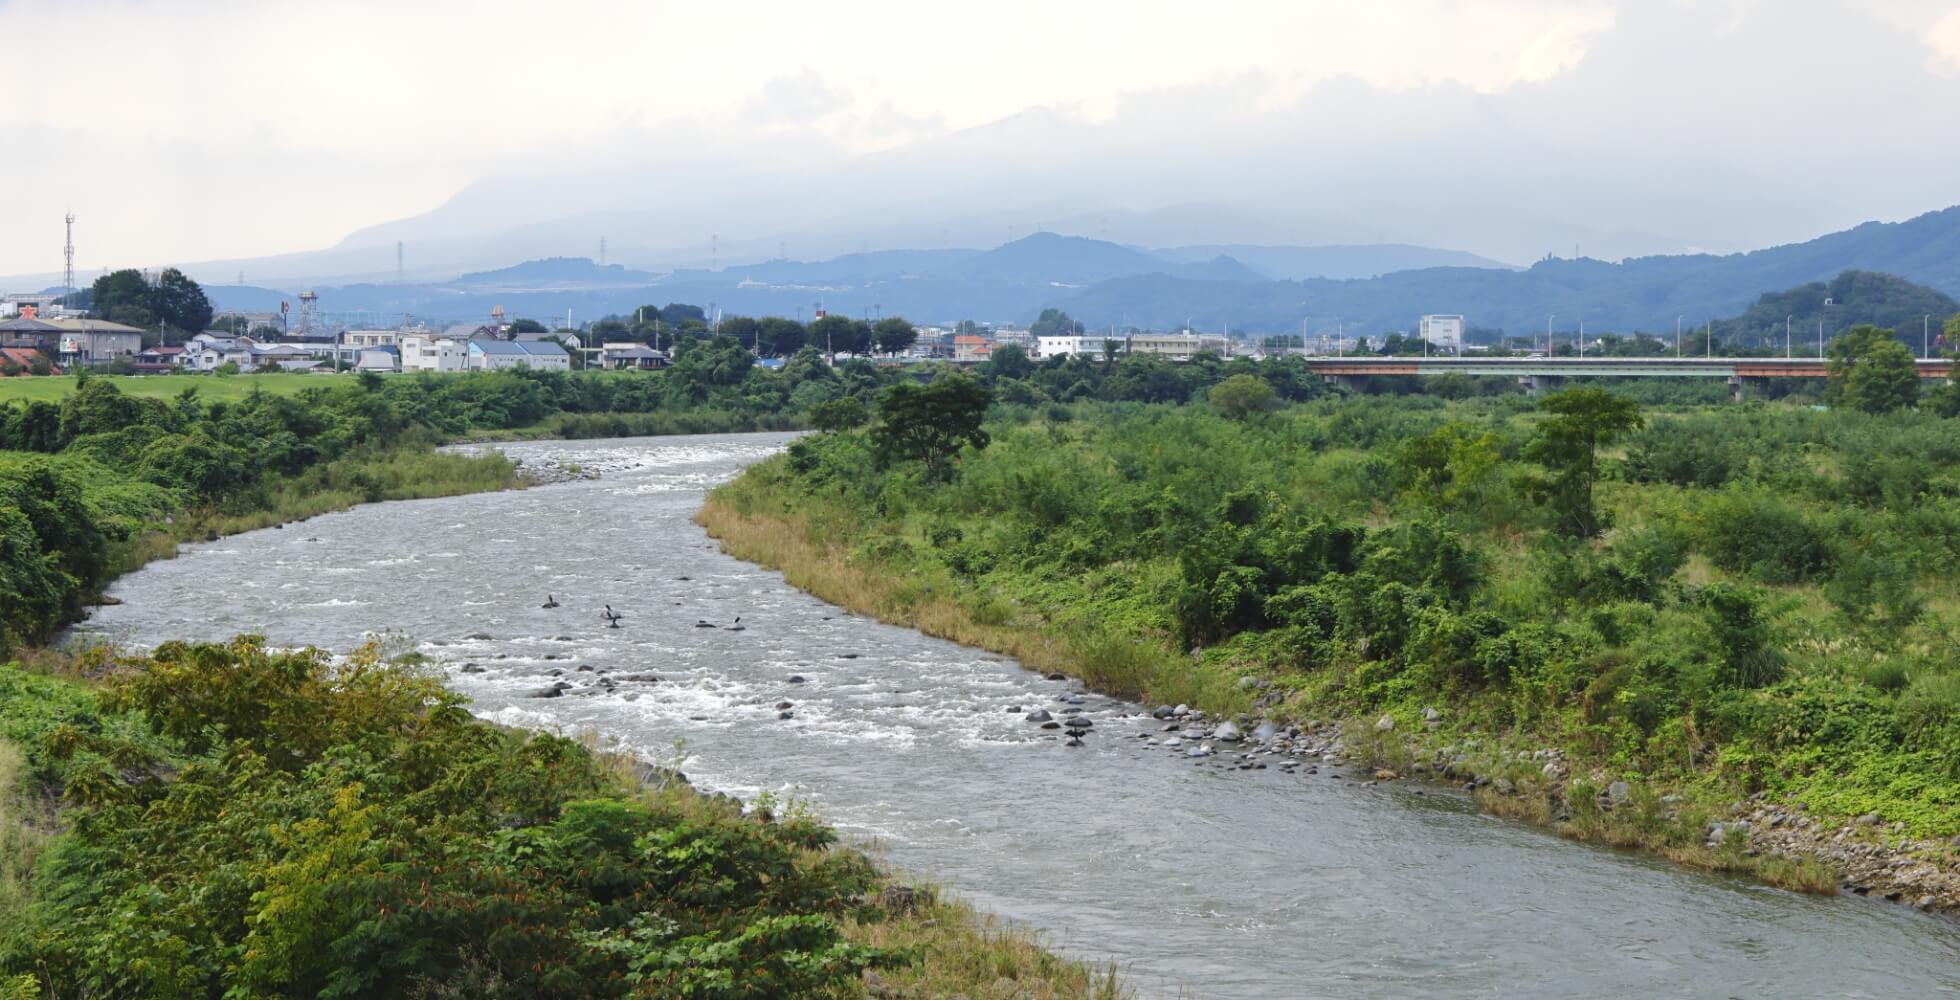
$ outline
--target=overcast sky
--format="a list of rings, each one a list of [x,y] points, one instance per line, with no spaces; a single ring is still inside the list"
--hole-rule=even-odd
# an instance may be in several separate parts
[[[1365,2],[1084,0],[721,2],[273,2],[0,0],[0,125],[9,140],[0,164],[0,275],[59,270],[64,211],[77,214],[78,273],[328,247],[362,227],[431,211],[477,181],[671,157],[679,141],[703,171],[723,160],[780,172],[833,170],[861,154],[908,148],[1039,107],[1102,153],[1197,137],[1243,142],[1263,129],[1284,133],[1273,157],[1323,158],[1331,140],[1356,163],[1419,147],[1424,127],[1483,168],[1540,147],[1659,167],[1628,171],[1614,198],[1577,184],[1529,210],[1573,227],[1626,228],[1655,217],[1665,238],[1697,239],[1685,226],[1708,218],[1708,241],[1795,238],[1802,226],[1904,215],[1960,201],[1960,0],[1376,0]],[[1139,173],[1122,190],[1136,208],[1204,200],[1232,185],[1199,171],[1177,178]],[[1355,205],[1394,204],[1422,181],[1418,174],[1354,192]],[[1759,199],[1731,221],[1719,217],[1728,191]],[[1884,143],[1859,164],[1844,143]]]

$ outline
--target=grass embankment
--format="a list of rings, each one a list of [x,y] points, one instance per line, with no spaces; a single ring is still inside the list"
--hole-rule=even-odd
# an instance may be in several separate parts
[[[237,402],[256,392],[278,395],[295,395],[306,389],[346,385],[356,378],[355,374],[309,373],[242,373],[237,375],[195,374],[170,374],[122,376],[91,374],[91,378],[103,380],[114,385],[125,394],[137,398],[172,399],[187,389],[195,389],[201,398],[213,401]],[[74,375],[0,378],[0,404],[14,401],[58,403],[75,393],[77,381]]]
[[[823,996],[1124,997],[1109,976],[1051,956],[1024,932],[1000,929],[924,887],[903,886],[808,817],[743,811],[726,799],[701,796],[667,772],[591,748],[590,742],[497,727],[474,720],[435,675],[384,660],[372,646],[337,664],[316,652],[284,653],[244,639],[226,645],[162,646],[153,658],[41,657],[35,666],[0,664],[0,997],[137,994],[143,996],[314,995],[742,997]]]
[[[1305,723],[1346,721],[1349,757],[1406,774],[1480,776],[1485,806],[1591,841],[1644,848],[1696,867],[1743,872],[1798,889],[1834,891],[1833,869],[1799,848],[1765,847],[1734,827],[1737,802],[1786,810],[1818,838],[1894,851],[1903,836],[1909,861],[1953,867],[1949,848],[1933,845],[1960,832],[1960,674],[1943,654],[1960,622],[1960,583],[1904,553],[1949,553],[1960,522],[1960,486],[1946,470],[1960,453],[1960,425],[1931,418],[1740,409],[1660,412],[1606,459],[1597,502],[1612,528],[1599,540],[1568,541],[1526,486],[1536,467],[1521,460],[1542,419],[1517,403],[1325,401],[1237,424],[1198,408],[1057,408],[1040,421],[1012,409],[992,424],[993,447],[965,456],[957,483],[936,486],[905,465],[880,472],[857,435],[814,438],[712,493],[699,519],[732,555],[782,570],[791,583],[851,609],[1071,674],[1113,694]]]

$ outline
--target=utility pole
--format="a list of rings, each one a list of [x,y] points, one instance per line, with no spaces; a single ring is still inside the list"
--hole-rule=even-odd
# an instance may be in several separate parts
[[[1676,353],[1678,358],[1682,356],[1682,323],[1685,317],[1678,314],[1677,319]]]
[[[1792,358],[1791,333],[1791,323],[1793,319],[1793,316],[1786,316],[1786,360]]]
[[[1707,340],[1706,351],[1706,356],[1712,360],[1712,320],[1709,320],[1706,325],[1705,336]]]
[[[1929,338],[1930,322],[1930,314],[1923,316],[1922,325],[1922,360],[1930,359],[1930,342]]]
[[[1546,330],[1547,334],[1545,352],[1548,357],[1552,355],[1552,344],[1553,324],[1556,314],[1553,313],[1548,315]]]

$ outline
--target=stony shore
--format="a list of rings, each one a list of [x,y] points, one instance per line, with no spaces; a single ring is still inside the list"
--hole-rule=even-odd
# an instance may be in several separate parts
[[[1536,799],[1544,802],[1543,823],[1563,834],[1588,839],[1585,829],[1573,824],[1573,793],[1592,794],[1591,802],[1603,815],[1630,806],[1633,787],[1599,773],[1574,775],[1565,754],[1555,749],[1497,751],[1472,740],[1448,742],[1427,738],[1442,722],[1441,710],[1427,709],[1424,734],[1399,733],[1392,717],[1342,724],[1311,721],[1302,726],[1246,717],[1219,720],[1186,705],[1158,706],[1151,714],[1161,723],[1159,736],[1136,735],[1149,746],[1236,770],[1265,769],[1346,777],[1366,785],[1397,780],[1427,781],[1468,792],[1483,801]],[[1960,837],[1939,841],[1905,838],[1902,823],[1887,824],[1873,814],[1843,824],[1820,820],[1800,804],[1777,803],[1760,794],[1729,804],[1726,817],[1709,823],[1702,831],[1704,848],[1721,850],[1732,837],[1740,837],[1739,851],[1748,858],[1819,859],[1836,871],[1839,890],[1861,896],[1875,896],[1930,911],[1960,914]],[[1356,732],[1371,732],[1375,741],[1395,743],[1405,771],[1362,764],[1347,743]],[[1670,822],[1681,818],[1681,797],[1667,794],[1659,800]],[[1508,815],[1531,816],[1532,810],[1500,809]],[[1511,776],[1522,769],[1532,776],[1522,781]]]

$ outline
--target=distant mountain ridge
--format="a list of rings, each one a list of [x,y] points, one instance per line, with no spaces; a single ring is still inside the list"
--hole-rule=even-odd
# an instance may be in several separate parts
[[[809,316],[818,308],[848,315],[903,315],[921,323],[1028,322],[1044,307],[1061,307],[1093,327],[1115,324],[1165,329],[1190,322],[1209,330],[1332,332],[1336,326],[1371,334],[1413,329],[1423,313],[1463,313],[1472,325],[1513,330],[1571,329],[1665,331],[1744,313],[1769,289],[1796,289],[1855,270],[1895,275],[1948,296],[1960,295],[1960,206],[1897,223],[1870,223],[1808,241],[1739,254],[1644,257],[1615,263],[1588,259],[1547,259],[1522,270],[1499,265],[1430,267],[1365,277],[1273,279],[1274,269],[1314,267],[1357,274],[1391,263],[1454,253],[1401,246],[1334,248],[1210,245],[1154,250],[1044,231],[988,250],[958,248],[876,251],[812,262],[776,260],[654,275],[576,258],[545,259],[434,283],[354,285],[319,289],[322,309],[331,315],[411,313],[431,320],[485,316],[498,304],[513,316],[587,319],[653,302],[712,303],[727,314]],[[220,309],[263,309],[265,300],[288,293],[214,285],[209,290]]]

